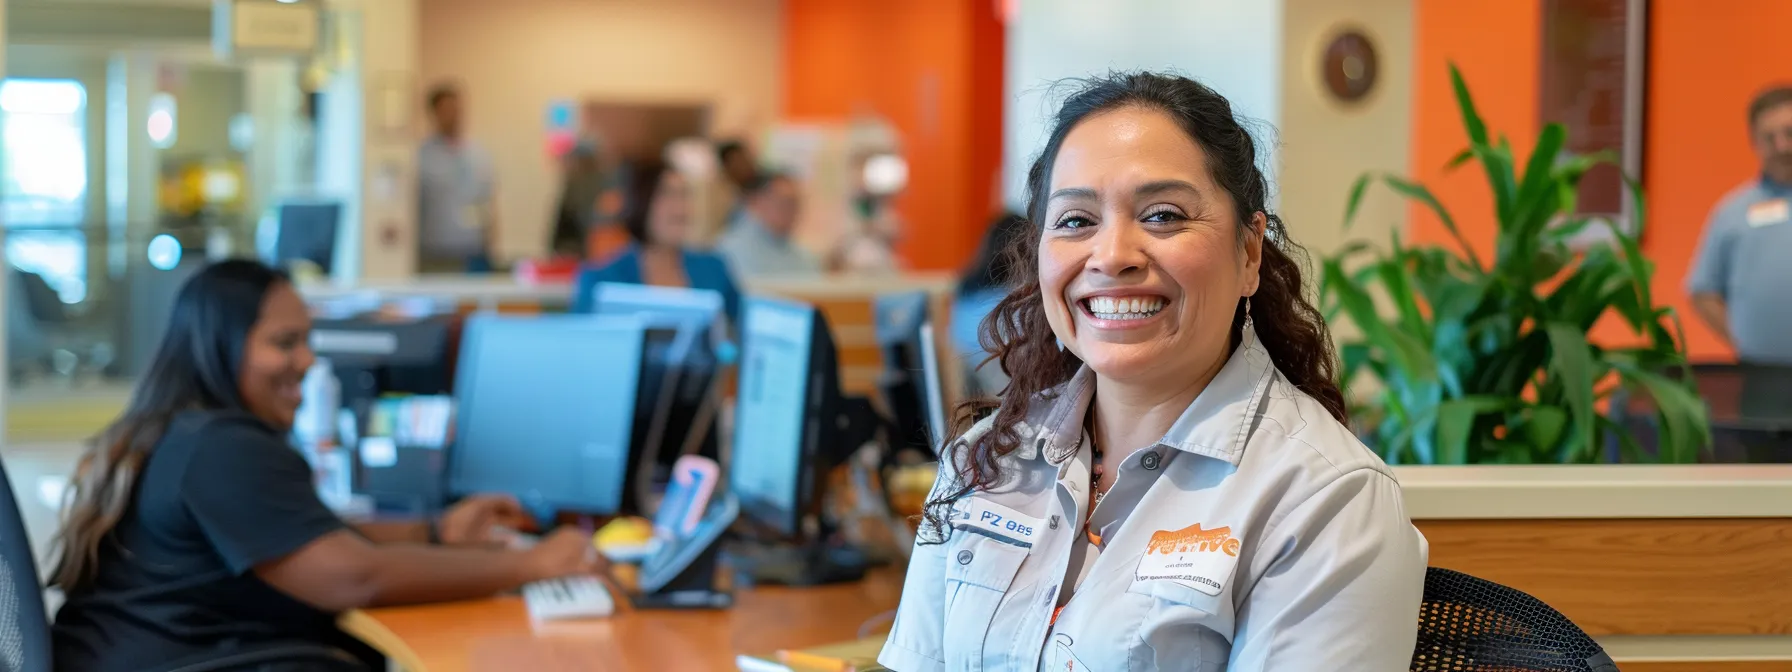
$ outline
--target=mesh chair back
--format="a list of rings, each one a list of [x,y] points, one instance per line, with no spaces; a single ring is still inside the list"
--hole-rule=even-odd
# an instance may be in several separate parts
[[[47,615],[35,562],[19,508],[3,465],[0,465],[0,672],[48,672],[50,668],[50,639]]]
[[[1595,641],[1556,610],[1520,591],[1451,570],[1432,567],[1427,572],[1416,647],[1410,670],[1414,672],[1618,672],[1618,668]]]

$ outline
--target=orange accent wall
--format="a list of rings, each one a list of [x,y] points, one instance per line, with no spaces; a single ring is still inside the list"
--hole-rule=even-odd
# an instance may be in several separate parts
[[[1729,360],[1734,354],[1692,313],[1683,284],[1708,212],[1726,192],[1756,175],[1759,166],[1748,145],[1746,111],[1750,98],[1767,85],[1792,79],[1792,42],[1783,38],[1784,26],[1792,24],[1792,3],[1781,0],[1727,0],[1723,2],[1655,0],[1650,4],[1649,59],[1646,94],[1643,181],[1648,200],[1647,225],[1642,250],[1657,265],[1653,287],[1658,301],[1675,306],[1687,328],[1690,356],[1699,361]],[[1491,129],[1507,133],[1522,155],[1538,133],[1540,1],[1460,2],[1453,0],[1415,0],[1415,118],[1413,164],[1416,176],[1431,186],[1484,257],[1490,255],[1494,226],[1490,194],[1479,171],[1467,167],[1446,178],[1440,167],[1466,143],[1449,84],[1446,64],[1453,58],[1462,70]],[[1436,219],[1414,207],[1411,238],[1435,243],[1447,239]],[[1618,324],[1602,324],[1591,334],[1596,341],[1611,343],[1626,340],[1627,329]]]
[[[1538,0],[1503,0],[1496,2],[1459,2],[1455,0],[1415,0],[1414,129],[1412,169],[1416,178],[1428,186],[1446,207],[1483,260],[1491,261],[1496,227],[1492,195],[1478,164],[1467,164],[1446,175],[1443,166],[1468,143],[1450,82],[1448,66],[1453,61],[1462,72],[1491,133],[1503,133],[1511,138],[1521,164],[1539,129],[1540,7]],[[1448,244],[1449,237],[1437,219],[1424,208],[1412,206],[1410,236],[1415,241]]]
[[[792,121],[844,121],[868,111],[885,118],[901,132],[902,149],[910,165],[909,186],[897,201],[907,225],[898,253],[913,267],[925,269],[956,268],[974,252],[991,209],[992,185],[1000,166],[1004,32],[989,0],[787,0],[784,7],[783,117]]]

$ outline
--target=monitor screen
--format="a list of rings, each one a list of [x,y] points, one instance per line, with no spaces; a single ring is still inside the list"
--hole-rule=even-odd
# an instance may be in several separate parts
[[[277,228],[272,263],[283,268],[298,260],[310,261],[326,273],[332,270],[339,225],[343,210],[343,202],[332,200],[295,200],[281,203],[277,208]]]
[[[712,290],[666,287],[620,283],[598,283],[593,290],[592,306],[594,314],[619,315],[645,313],[686,317],[708,323],[722,312],[724,305],[722,294]]]
[[[929,443],[936,456],[941,454],[941,449],[948,436],[949,428],[938,356],[936,348],[932,323],[924,321],[920,327],[921,356],[922,362],[922,382],[921,393],[925,402]]]
[[[800,503],[800,487],[804,456],[805,422],[815,310],[807,305],[753,297],[743,307],[743,345],[739,374],[730,481],[733,492],[739,497],[745,517],[785,535],[796,535]]]
[[[562,315],[533,317],[480,316],[469,320],[463,338],[455,390],[459,405],[456,441],[450,456],[450,489],[456,494],[495,492],[514,494],[527,508],[564,510],[596,515],[615,514],[620,508],[626,474],[645,329],[637,319]]]

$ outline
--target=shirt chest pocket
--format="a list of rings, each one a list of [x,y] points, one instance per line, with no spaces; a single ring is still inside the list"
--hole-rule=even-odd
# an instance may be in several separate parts
[[[993,646],[986,646],[997,611],[1028,553],[1027,549],[966,530],[956,530],[953,545],[946,555],[946,590],[943,649],[948,670],[984,670],[985,651],[1006,650],[1008,642],[998,642]]]
[[[1139,628],[1139,636],[1144,646],[1133,651],[1131,669],[1157,670],[1180,669],[1205,671],[1224,670],[1228,662],[1235,625],[1235,613],[1229,591],[1221,591],[1219,595],[1211,595],[1176,580],[1134,580],[1127,589],[1128,593],[1149,597],[1152,601]]]

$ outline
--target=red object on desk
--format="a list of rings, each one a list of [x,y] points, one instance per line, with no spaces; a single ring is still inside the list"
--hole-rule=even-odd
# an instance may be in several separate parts
[[[514,268],[514,275],[517,281],[529,284],[570,284],[576,276],[581,266],[580,260],[569,257],[558,257],[546,259],[529,259],[518,262]]]

